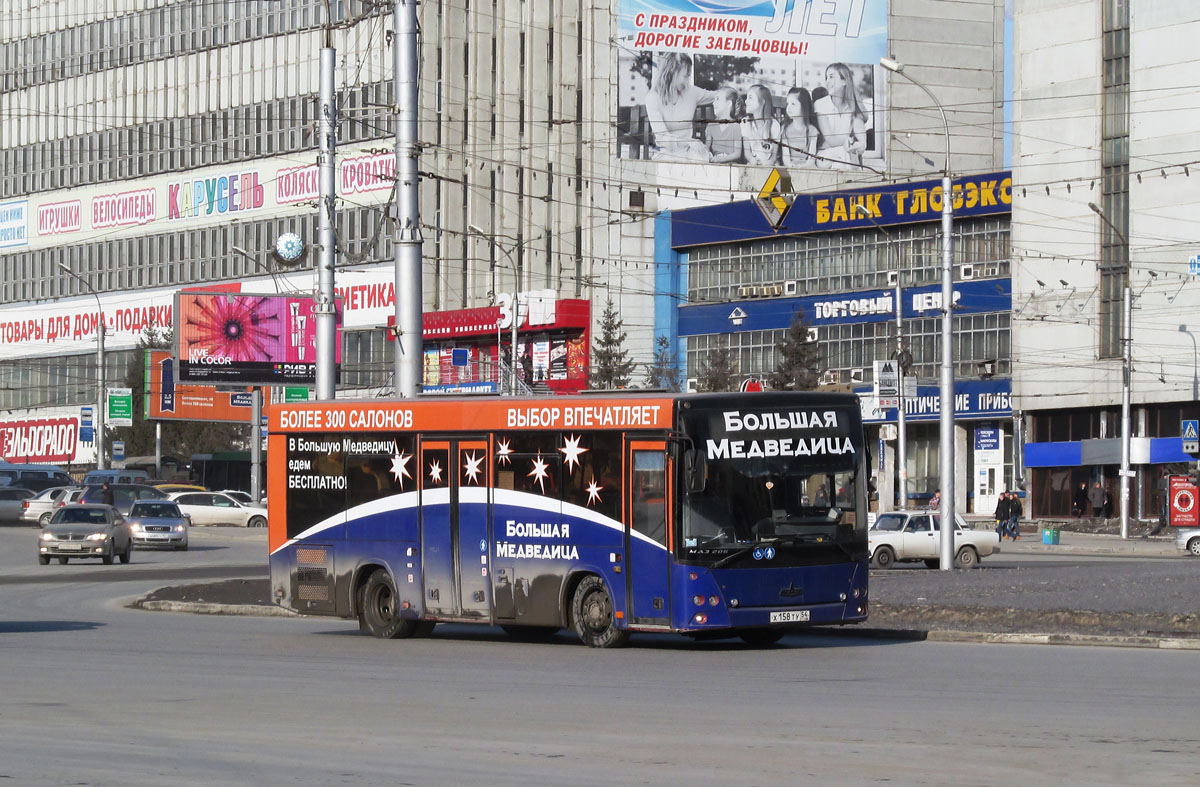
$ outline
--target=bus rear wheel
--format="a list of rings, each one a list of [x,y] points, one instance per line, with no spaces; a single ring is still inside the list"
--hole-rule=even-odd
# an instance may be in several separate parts
[[[616,627],[612,599],[603,580],[599,576],[591,575],[584,578],[579,584],[574,593],[572,607],[572,617],[575,630],[582,642],[590,647],[605,648],[620,647],[628,641],[629,631]]]
[[[386,570],[377,569],[369,577],[362,591],[363,602],[360,614],[367,630],[375,637],[389,639],[405,638],[414,635],[417,625],[417,621],[399,618],[398,599],[394,584]]]

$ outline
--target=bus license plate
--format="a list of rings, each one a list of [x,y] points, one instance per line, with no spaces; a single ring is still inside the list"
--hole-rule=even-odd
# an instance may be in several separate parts
[[[811,619],[809,610],[796,610],[794,611],[771,612],[769,620],[770,623],[782,623],[807,622]]]

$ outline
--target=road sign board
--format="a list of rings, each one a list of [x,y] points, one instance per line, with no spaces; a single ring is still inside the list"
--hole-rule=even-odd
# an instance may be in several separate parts
[[[1189,272],[1193,274],[1200,274],[1200,254],[1196,255],[1192,255],[1189,259]]]
[[[1184,475],[1171,475],[1168,482],[1170,504],[1169,517],[1169,525],[1176,527],[1195,527],[1200,526],[1200,506],[1197,505],[1198,491],[1190,476]]]
[[[1200,420],[1181,420],[1181,426],[1182,448],[1182,452],[1194,454],[1200,453]]]
[[[115,427],[132,427],[132,390],[127,387],[108,387],[107,392],[107,425]]]
[[[119,462],[124,461],[125,457],[125,441],[113,441],[112,446],[112,460]]]

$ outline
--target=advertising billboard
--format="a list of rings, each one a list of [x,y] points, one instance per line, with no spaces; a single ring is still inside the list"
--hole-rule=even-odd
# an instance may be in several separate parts
[[[252,411],[252,394],[248,391],[231,391],[219,390],[213,385],[185,384],[179,383],[176,378],[176,360],[168,350],[147,350],[145,370],[145,411],[147,419],[250,423]]]
[[[887,80],[878,60],[888,54],[888,1],[882,0],[618,0],[617,87],[618,156],[626,159],[827,169],[882,169],[885,162]]]
[[[174,305],[177,380],[184,382],[278,385],[316,382],[316,368],[314,300],[307,296],[221,292],[189,291],[176,293]],[[341,311],[339,307],[338,331],[335,343],[335,365],[341,361]]]

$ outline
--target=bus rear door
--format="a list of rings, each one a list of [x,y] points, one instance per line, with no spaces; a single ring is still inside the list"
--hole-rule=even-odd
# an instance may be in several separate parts
[[[487,489],[489,466],[486,440],[444,440],[422,441],[420,462],[421,488],[422,563],[425,586],[425,608],[430,615],[452,618],[485,618],[490,616],[487,525],[488,509]]]
[[[669,482],[671,466],[665,441],[631,441],[626,442],[625,508],[627,569],[626,574],[627,596],[630,600],[631,623],[643,626],[668,626],[670,618],[669,577],[669,555],[667,547],[672,529]]]

